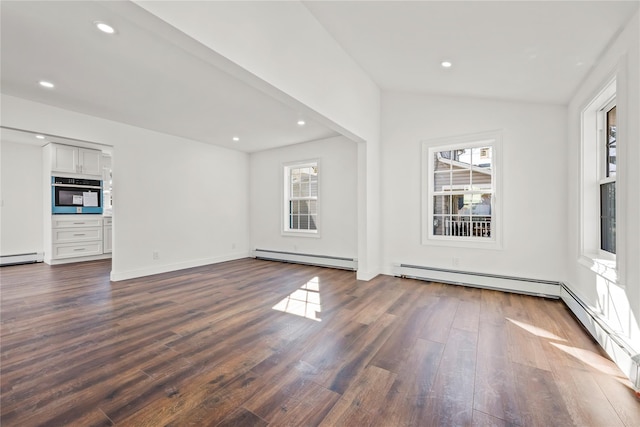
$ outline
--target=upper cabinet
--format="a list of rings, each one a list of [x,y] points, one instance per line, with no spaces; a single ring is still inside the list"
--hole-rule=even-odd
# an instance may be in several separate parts
[[[98,150],[51,143],[51,171],[61,173],[97,176],[101,178],[103,173],[101,162],[102,154],[100,150]]]

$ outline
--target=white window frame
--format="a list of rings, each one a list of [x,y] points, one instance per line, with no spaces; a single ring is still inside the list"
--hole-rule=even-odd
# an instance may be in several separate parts
[[[422,244],[485,249],[502,249],[502,211],[501,194],[502,190],[501,175],[502,166],[501,162],[502,154],[502,130],[485,132],[422,141]],[[439,152],[467,148],[478,148],[481,147],[492,147],[492,163],[491,172],[492,176],[491,237],[457,236],[442,236],[433,234],[434,208],[433,204],[434,192],[434,157]]]
[[[600,192],[600,184],[618,180],[620,175],[619,161],[617,163],[616,178],[606,178],[606,157],[605,153],[606,123],[604,116],[606,108],[614,103],[618,106],[618,137],[620,137],[620,107],[617,103],[617,80],[614,76],[601,89],[591,100],[582,111],[581,118],[581,162],[580,167],[581,173],[580,188],[580,263],[597,272],[603,277],[615,283],[619,283],[617,255],[601,250]],[[620,237],[624,227],[620,219],[620,198],[617,196],[616,205],[617,253],[620,248]],[[620,147],[618,143],[616,153],[620,153]]]
[[[321,193],[321,171],[319,159],[301,161],[293,162],[283,164],[282,170],[283,172],[282,178],[283,190],[281,220],[282,221],[281,228],[283,236],[300,237],[320,237],[321,203],[320,205]],[[316,230],[303,230],[290,228],[289,217],[289,202],[292,200],[290,180],[291,182],[291,171],[297,169],[306,167],[316,167],[318,171],[318,195],[314,197],[304,198],[305,200],[315,200],[317,204],[316,225]],[[296,200],[302,200],[303,198],[299,198]]]

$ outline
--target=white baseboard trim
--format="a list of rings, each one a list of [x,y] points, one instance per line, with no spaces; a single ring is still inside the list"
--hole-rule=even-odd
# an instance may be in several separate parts
[[[150,266],[142,268],[125,271],[112,271],[110,277],[110,281],[119,281],[170,272],[180,270],[212,264],[235,260],[250,257],[251,255],[246,252],[242,252],[216,257],[205,258],[155,266]]]
[[[260,249],[255,249],[253,254],[255,258],[259,259],[284,262],[321,266],[356,271],[357,269],[357,259],[353,258],[349,258],[311,254],[296,253],[270,250]]]
[[[490,289],[549,298],[559,298],[561,286],[560,282],[481,273],[452,270],[405,264],[394,264],[392,271],[393,276],[412,278],[437,282]]]
[[[617,333],[607,326],[605,321],[595,312],[574,292],[566,285],[566,284],[562,284],[561,299],[573,313],[580,322],[614,362],[631,381],[637,394],[640,392],[640,354],[635,353],[637,350],[631,348]]]
[[[380,272],[375,270],[374,271],[368,270],[370,271],[363,271],[359,268],[357,271],[357,280],[362,281],[369,281],[381,274]]]
[[[96,255],[81,257],[77,257],[58,259],[51,259],[47,258],[43,261],[48,264],[51,265],[56,265],[73,263],[91,261],[106,259],[112,258],[111,253],[107,253],[109,254],[104,254]]]
[[[23,264],[41,262],[43,262],[44,258],[44,253],[40,252],[32,252],[32,253],[5,255],[0,256],[0,266],[5,266]]]

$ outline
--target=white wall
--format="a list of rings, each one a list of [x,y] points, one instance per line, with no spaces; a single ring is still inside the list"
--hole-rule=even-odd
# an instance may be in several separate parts
[[[384,246],[383,255],[385,271],[390,274],[393,262],[475,272],[483,272],[527,278],[559,281],[565,278],[566,246],[566,197],[566,108],[558,106],[456,97],[432,96],[384,91],[382,101],[382,167],[383,234]],[[501,250],[421,245],[421,141],[476,133],[502,129],[502,194],[498,195],[502,203],[503,237]],[[459,265],[454,265],[453,257],[458,259]]]
[[[0,147],[0,255],[4,256],[38,252],[43,252],[42,196],[43,192],[41,177],[42,150],[40,146],[13,142],[6,139],[0,130],[1,139]]]
[[[251,249],[263,249],[357,258],[357,144],[343,137],[338,137],[250,154],[250,219]],[[282,236],[283,163],[312,160],[319,160],[319,237]]]
[[[358,278],[368,280],[381,272],[380,165],[380,91],[373,81],[337,43],[300,1],[274,2],[176,2],[134,1],[140,6],[257,77],[246,81],[292,106],[308,109],[310,117],[356,140],[367,141],[358,149],[358,253],[359,263]],[[233,69],[220,61],[218,65],[232,73]],[[278,96],[279,90],[290,98]],[[245,75],[238,70],[237,75]]]
[[[2,94],[2,125],[101,143],[113,146],[113,181],[114,201],[112,278],[117,280],[248,256],[249,252],[248,215],[248,155],[242,153],[73,112]],[[159,260],[152,259],[153,251],[159,251]]]
[[[568,284],[572,290],[626,340],[630,341],[636,352],[640,352],[640,336],[638,320],[640,320],[640,16],[637,12],[616,40],[612,43],[573,97],[569,105],[568,128],[569,156],[568,199],[571,206],[580,206],[581,182],[580,164],[581,154],[581,112],[603,87],[607,80],[616,75],[617,82],[618,146],[617,197],[618,201],[617,236],[618,281],[611,281],[595,273],[581,257],[580,238],[580,211],[571,209],[568,213],[569,231],[568,242]]]

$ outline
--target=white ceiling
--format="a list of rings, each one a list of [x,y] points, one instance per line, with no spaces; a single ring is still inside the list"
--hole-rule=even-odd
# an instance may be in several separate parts
[[[307,7],[343,48],[383,89],[427,93],[484,97],[559,104],[567,104],[577,87],[608,44],[638,8],[639,1],[361,1],[317,1],[304,3]],[[454,66],[444,70],[439,63],[449,59]]]
[[[3,93],[199,141],[250,152],[337,135],[335,131],[309,117],[309,111],[275,99],[230,70],[234,67],[218,67],[221,57],[131,2],[108,2],[1,1],[1,89]],[[560,104],[566,104],[585,75],[639,5],[639,1],[495,2],[476,1],[420,2],[383,1],[377,2],[304,2],[313,15],[383,90],[474,96]],[[96,19],[113,23],[118,32],[112,37],[99,32],[92,26]],[[43,90],[36,83],[43,78],[57,83],[54,90]],[[452,69],[444,69],[438,64],[445,59],[453,61]],[[300,128],[295,122],[303,117],[308,124]],[[231,141],[234,135],[241,137],[238,143]]]
[[[52,1],[3,1],[1,5],[1,89],[3,93],[75,111],[195,140],[250,152],[334,136],[336,132],[316,122],[302,112],[288,106],[211,64],[219,60],[212,51],[202,53],[202,46],[130,2]],[[111,36],[97,31],[93,24],[96,19],[111,23],[117,28],[117,34]],[[45,90],[37,84],[42,78],[56,83],[55,90]],[[297,124],[299,119],[305,119],[304,127]],[[238,136],[241,141],[233,142],[233,136]]]

